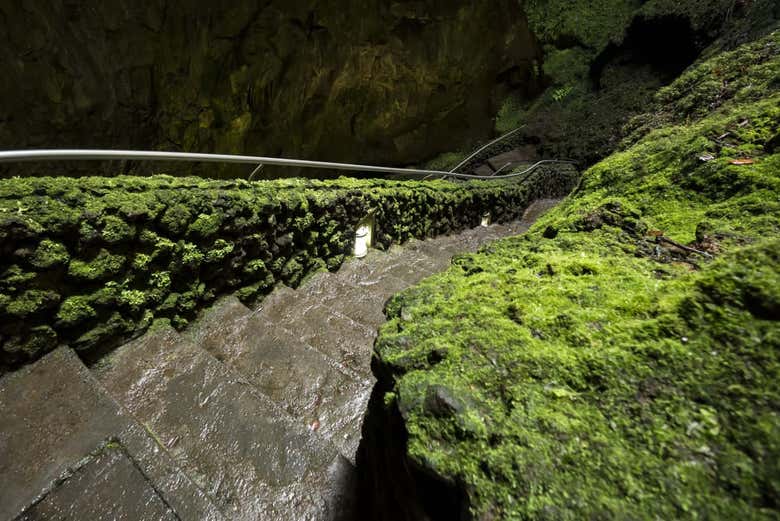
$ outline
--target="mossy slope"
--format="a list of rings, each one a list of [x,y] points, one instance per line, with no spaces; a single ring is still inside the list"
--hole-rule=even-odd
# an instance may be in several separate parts
[[[351,250],[358,221],[372,214],[378,226],[374,234],[380,248],[415,237],[432,236],[477,225],[486,207],[501,221],[514,218],[539,195],[568,193],[578,178],[572,167],[540,169],[524,183],[490,182],[455,183],[446,181],[416,182],[342,179],[331,181],[226,182],[161,176],[146,178],[36,178],[0,180],[0,368],[31,361],[60,343],[68,343],[86,355],[110,348],[126,337],[140,333],[156,319],[165,319],[180,328],[219,294],[235,291],[245,302],[259,299],[279,283],[295,286],[308,274],[319,269],[336,269]]]
[[[452,268],[395,297],[387,306],[388,318],[375,347],[379,379],[391,389],[384,402],[400,411],[408,436],[408,456],[414,465],[461,490],[475,519],[777,519],[780,515],[780,195],[780,73],[780,31],[757,42],[699,64],[657,95],[658,109],[635,121],[631,144],[587,171],[578,190],[524,236],[497,242],[480,253],[457,258]]]
[[[530,103],[521,96],[506,98],[496,120],[497,132],[504,132],[522,125],[524,129],[506,144],[507,149],[524,142],[536,146],[540,154],[547,157],[571,157],[590,166],[613,152],[631,129],[625,127],[631,117],[647,111],[658,88],[669,84],[703,52],[711,54],[729,50],[766,32],[780,16],[780,4],[773,0],[736,1],[732,0],[709,0],[690,2],[663,0],[640,1],[636,0],[527,0],[523,3],[531,28],[545,51],[541,74],[550,88]]]

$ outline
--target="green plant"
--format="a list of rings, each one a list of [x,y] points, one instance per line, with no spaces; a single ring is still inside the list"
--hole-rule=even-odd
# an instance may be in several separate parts
[[[554,90],[552,93],[552,99],[558,103],[562,103],[573,91],[573,87],[569,86],[565,86]]]

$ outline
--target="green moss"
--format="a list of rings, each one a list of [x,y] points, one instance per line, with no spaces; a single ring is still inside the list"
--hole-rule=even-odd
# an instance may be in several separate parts
[[[146,178],[123,176],[108,178],[24,178],[0,180],[0,208],[13,209],[0,213],[0,231],[6,251],[14,252],[16,264],[4,267],[0,279],[4,317],[10,309],[26,319],[0,321],[0,337],[5,338],[1,363],[15,364],[27,360],[19,353],[33,327],[52,326],[61,342],[87,350],[121,341],[128,334],[146,327],[156,318],[166,317],[179,328],[219,294],[242,288],[241,297],[250,302],[262,298],[280,281],[295,285],[324,266],[334,270],[348,254],[357,221],[369,214],[377,215],[377,246],[385,248],[393,241],[472,226],[485,205],[506,207],[505,219],[519,214],[534,190],[561,193],[572,186],[578,174],[571,166],[541,170],[525,183],[513,184],[498,182],[463,183],[342,179],[327,181],[294,179],[255,183],[155,176]],[[40,253],[56,252],[55,244],[68,244],[68,270],[41,269],[27,271],[24,264],[34,257],[36,245],[44,244]],[[30,291],[83,297],[59,306],[39,307]],[[86,334],[77,327],[88,323],[95,328]],[[460,209],[455,215],[447,209],[454,205]]]
[[[166,318],[160,318],[154,320],[149,328],[149,332],[162,331],[172,327],[170,319]]]
[[[464,159],[469,154],[466,152],[446,152],[430,160],[423,165],[423,169],[439,171],[449,171]]]
[[[170,272],[158,272],[152,274],[149,280],[149,284],[152,288],[159,289],[166,289],[170,288],[171,284],[171,279]]]
[[[244,269],[244,272],[252,276],[268,273],[265,263],[261,259],[256,259],[249,262]]]
[[[587,170],[576,193],[544,217],[525,236],[496,242],[480,253],[456,258],[452,268],[393,298],[386,307],[389,319],[376,342],[377,366],[396,397],[409,436],[407,452],[417,465],[451,483],[460,483],[476,519],[776,519],[780,502],[780,247],[780,153],[765,146],[780,127],[780,84],[767,73],[780,63],[774,36],[698,65],[662,93],[662,99],[685,106],[693,95],[687,118],[670,114],[636,134],[635,142]],[[690,83],[692,77],[706,79],[717,63],[720,70],[742,67],[743,77],[723,99],[711,96],[705,82]],[[450,407],[431,407],[431,390],[448,389]],[[688,252],[658,237],[666,238],[705,253]],[[731,164],[738,156],[750,156],[752,165]],[[758,47],[769,53],[761,59],[750,58]]]
[[[572,48],[560,50],[551,48],[545,61],[543,69],[545,74],[553,80],[556,84],[565,86],[578,85],[583,81],[587,79],[590,72],[589,64],[592,57],[588,52],[581,48]]]
[[[19,346],[20,351],[30,358],[37,357],[50,351],[56,347],[58,338],[56,333],[50,326],[38,326],[31,329],[30,333]]]
[[[146,271],[152,261],[152,256],[142,253],[137,253],[133,259],[132,264],[132,269],[139,271]]]
[[[632,132],[627,140],[627,145],[632,144],[652,130],[664,125],[684,123],[693,120],[698,120],[710,114],[712,110],[730,101],[744,103],[761,100],[780,74],[780,64],[777,59],[780,48],[780,37],[776,30],[774,33],[733,50],[717,54],[710,59],[691,67],[672,84],[659,90],[654,99],[654,110],[636,117],[630,124]],[[737,130],[744,135],[750,131],[751,127],[743,131]],[[760,143],[759,139],[750,139],[755,143]]]
[[[206,238],[213,237],[218,232],[222,222],[221,216],[217,214],[200,214],[194,222],[189,226],[188,233],[190,235],[202,238]]]
[[[229,257],[234,250],[235,246],[233,243],[226,241],[222,239],[218,239],[210,249],[205,253],[204,259],[206,263],[215,263],[220,262]]]
[[[122,290],[119,295],[119,303],[126,307],[130,310],[135,312],[141,310],[147,302],[147,296],[146,292],[139,290]]]
[[[32,257],[30,263],[37,268],[44,269],[48,269],[67,264],[70,258],[66,247],[60,243],[45,239],[39,244]]]
[[[106,249],[102,249],[95,257],[90,260],[72,259],[69,265],[68,275],[78,280],[91,281],[99,281],[106,280],[120,273],[124,267],[126,260],[124,256],[111,254]]]
[[[165,232],[175,237],[183,234],[188,228],[192,215],[186,206],[182,204],[177,204],[165,210],[160,221],[161,226]]]
[[[26,286],[28,283],[36,278],[36,274],[33,272],[28,272],[24,270],[18,265],[14,264],[4,271],[0,277],[0,286],[6,291],[13,292],[17,290],[17,288]]]
[[[281,276],[283,281],[290,286],[296,287],[303,276],[304,272],[303,267],[300,262],[300,259],[293,258],[284,264],[281,270]]]
[[[124,317],[119,313],[115,312],[103,323],[81,335],[72,343],[72,347],[78,351],[87,351],[106,342],[110,342],[118,337],[128,334],[136,328],[135,322],[129,319]]]
[[[52,291],[42,290],[28,290],[23,293],[6,304],[5,309],[7,314],[20,319],[26,319],[32,315],[44,312],[56,307],[60,300],[60,296],[56,293]]]
[[[109,308],[118,305],[119,295],[122,286],[116,281],[110,281],[105,283],[102,287],[90,295],[90,304],[92,305]]]
[[[82,221],[79,226],[79,236],[81,241],[85,243],[89,243],[95,241],[101,236],[93,224],[87,221]]]
[[[176,251],[177,244],[165,237],[159,235],[149,230],[143,230],[140,234],[139,238],[142,245],[151,251],[149,254],[153,262],[168,260]]]
[[[134,227],[128,224],[123,219],[110,215],[103,218],[102,223],[102,229],[100,233],[102,240],[109,244],[117,244],[129,241],[133,239],[136,233]]]
[[[496,117],[495,126],[495,130],[500,134],[504,134],[520,127],[524,122],[524,108],[527,104],[520,95],[509,95],[503,102]],[[448,171],[467,156],[466,154],[458,155],[452,158],[454,160],[449,168],[445,167]]]
[[[192,268],[198,267],[203,261],[205,257],[196,244],[188,243],[179,243],[179,247],[181,254],[180,260],[183,265]],[[178,259],[173,262],[178,264],[179,260]]]
[[[72,296],[63,301],[57,314],[58,323],[66,327],[71,327],[79,324],[96,316],[96,310],[90,305],[91,299],[89,296]]]
[[[177,293],[170,293],[165,299],[162,303],[158,306],[157,311],[163,313],[167,313],[171,311],[176,309],[178,301],[181,297],[181,295]]]
[[[602,0],[594,2],[579,0],[573,2],[559,1],[545,1],[529,0],[526,4],[526,12],[537,36],[546,41],[552,41],[564,35],[571,37],[586,47],[594,49],[602,49],[611,41],[619,41],[640,3],[635,0]]]
[[[635,22],[663,25],[671,21],[690,25],[695,35],[695,44],[703,46],[712,41],[716,42],[706,53],[716,53],[754,35],[764,34],[776,19],[768,0],[737,2],[733,0],[707,0],[699,2],[676,2],[669,0],[602,0],[596,1],[532,0],[523,3],[531,28],[539,39],[544,51],[542,71],[549,89],[533,101],[521,102],[523,93],[508,99],[501,109],[495,125],[499,132],[523,125],[523,130],[504,144],[507,148],[528,142],[537,143],[541,156],[573,158],[586,165],[591,165],[609,155],[626,136],[636,137],[630,130],[648,123],[657,128],[659,122],[648,111],[657,90],[671,81],[670,72],[652,60],[645,62],[647,52],[631,50],[637,39],[637,33],[627,34]],[[691,84],[679,86],[695,92],[707,91],[728,98],[732,85],[753,81],[748,76],[737,72],[734,76],[696,78]],[[660,112],[685,120],[687,108],[659,102]],[[630,122],[638,114],[651,118],[650,122]],[[699,110],[705,112],[710,105],[691,99]],[[747,64],[753,59],[755,54],[742,47]],[[722,103],[717,95],[712,107]],[[730,60],[733,67],[739,69],[738,61]],[[756,86],[764,81],[758,76]]]

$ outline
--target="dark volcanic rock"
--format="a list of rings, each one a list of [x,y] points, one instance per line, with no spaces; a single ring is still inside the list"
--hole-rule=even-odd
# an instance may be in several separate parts
[[[429,2],[273,0],[262,4],[232,0],[214,5],[190,0],[160,0],[144,5],[126,0],[110,0],[97,6],[35,0],[23,3],[5,2],[0,8],[0,99],[5,100],[0,121],[0,140],[5,148],[60,147],[152,148],[374,162],[411,163],[489,135],[498,102],[522,77],[524,88],[534,90],[534,65],[541,56],[515,0],[477,3],[462,0]],[[106,168],[113,173],[121,169],[115,164]],[[177,171],[186,171],[191,167],[178,164]],[[249,175],[244,167],[232,171]]]

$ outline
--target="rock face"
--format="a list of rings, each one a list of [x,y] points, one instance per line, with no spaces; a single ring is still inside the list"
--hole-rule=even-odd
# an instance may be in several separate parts
[[[385,0],[275,0],[259,3],[230,0],[217,4],[192,0],[157,0],[140,4],[126,0],[110,0],[95,6],[64,1],[33,1],[0,5],[0,100],[0,141],[4,148],[49,147],[124,147],[302,157],[388,163],[411,163],[490,133],[497,104],[510,89],[536,90],[533,70],[540,53],[515,0],[478,3],[464,1],[396,2]]]

